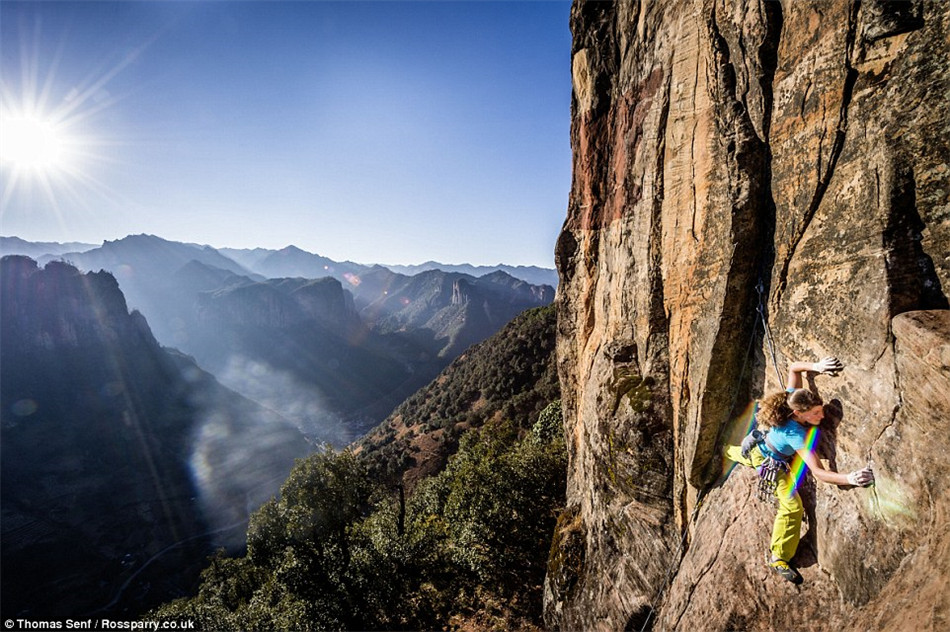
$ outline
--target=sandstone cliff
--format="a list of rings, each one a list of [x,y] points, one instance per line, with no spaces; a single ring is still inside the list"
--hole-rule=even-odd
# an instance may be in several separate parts
[[[576,1],[572,11],[574,177],[567,218],[555,252],[560,276],[558,358],[569,452],[568,509],[558,522],[546,585],[545,616],[550,628],[596,630],[945,629],[950,626],[947,464],[950,405],[950,184],[947,161],[950,150],[950,8],[941,2],[761,2],[749,0],[646,1],[614,3]],[[741,433],[740,415],[751,399],[778,388],[789,362],[834,354],[848,366],[839,378],[818,376],[815,386],[843,412],[824,424],[819,456],[841,472],[873,462],[878,482],[871,490],[805,483],[806,532],[796,560],[805,581],[798,587],[772,576],[763,563],[774,509],[752,500],[752,471],[738,470],[722,482],[720,447]]]

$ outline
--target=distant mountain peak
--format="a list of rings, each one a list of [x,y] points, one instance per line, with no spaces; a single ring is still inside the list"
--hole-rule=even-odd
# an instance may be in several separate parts
[[[119,244],[126,243],[139,243],[149,241],[170,243],[167,240],[151,234],[140,233],[138,234],[131,234],[115,240],[104,240],[103,245]]]

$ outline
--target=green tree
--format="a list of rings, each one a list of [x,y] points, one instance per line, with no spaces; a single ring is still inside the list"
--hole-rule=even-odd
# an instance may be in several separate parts
[[[248,530],[248,554],[241,558],[216,557],[204,572],[198,595],[194,599],[176,601],[158,610],[155,615],[162,619],[193,618],[205,629],[350,629],[363,627],[362,600],[364,594],[350,572],[352,553],[350,530],[368,513],[372,486],[364,465],[348,451],[338,453],[328,450],[298,461],[281,490],[280,497],[265,504],[252,516]]]
[[[211,630],[435,629],[449,627],[460,617],[476,622],[477,627],[522,628],[541,624],[541,591],[551,534],[564,501],[566,462],[559,403],[554,401],[540,415],[530,431],[510,421],[492,422],[462,435],[459,449],[442,472],[423,481],[402,504],[389,485],[374,485],[363,463],[349,451],[338,453],[329,450],[297,462],[279,496],[254,513],[248,527],[248,554],[240,558],[215,557],[203,574],[198,596],[171,603],[149,616],[165,620],[188,618]]]

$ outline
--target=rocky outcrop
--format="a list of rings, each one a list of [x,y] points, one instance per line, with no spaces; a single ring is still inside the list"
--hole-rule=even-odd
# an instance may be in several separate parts
[[[462,279],[458,279],[453,283],[451,305],[464,305],[471,299],[470,285],[463,277]]]
[[[336,279],[325,277],[300,283],[298,279],[282,281],[286,283],[295,282],[296,286],[292,291],[291,295],[303,310],[305,315],[328,328],[343,332],[359,327],[360,323],[355,307],[352,294],[343,289],[342,285]]]
[[[950,280],[950,185],[948,174],[950,71],[947,65],[950,12],[941,2],[775,2],[680,0],[672,2],[575,2],[572,11],[573,124],[574,177],[566,221],[555,250],[560,278],[558,359],[570,460],[567,509],[555,535],[546,589],[546,622],[559,629],[940,629],[950,616],[946,585],[947,474],[926,464],[944,461],[949,448],[943,399],[950,390],[946,289]],[[796,561],[806,581],[797,587],[772,577],[762,563],[774,510],[751,502],[751,471],[722,478],[720,447],[741,433],[742,411],[753,398],[780,387],[789,361],[836,355],[848,366],[839,378],[817,377],[815,387],[840,405],[841,418],[826,423],[818,455],[842,472],[873,462],[879,483],[869,490],[806,484],[806,533]]]
[[[344,289],[338,280],[330,277],[317,279],[291,278],[270,280],[254,283],[248,281],[197,294],[196,310],[198,319],[201,324],[216,323],[224,325],[263,327],[287,327],[307,322],[313,322],[329,330],[343,334],[360,327],[360,321],[355,309],[352,295]]]

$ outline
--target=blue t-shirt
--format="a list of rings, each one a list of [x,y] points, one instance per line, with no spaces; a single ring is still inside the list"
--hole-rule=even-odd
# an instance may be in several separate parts
[[[807,430],[804,426],[793,419],[789,418],[782,426],[771,428],[766,434],[766,439],[767,443],[764,447],[766,452],[772,453],[769,445],[775,448],[781,454],[771,454],[771,456],[779,458],[793,456],[797,450],[804,448],[806,440]],[[789,388],[785,390],[789,393],[794,392],[794,388]]]
[[[768,446],[772,446],[781,454],[772,456],[785,457],[792,456],[798,450],[804,448],[806,440],[807,431],[805,427],[793,419],[789,419],[784,425],[770,429],[766,434],[766,449],[771,452]]]

